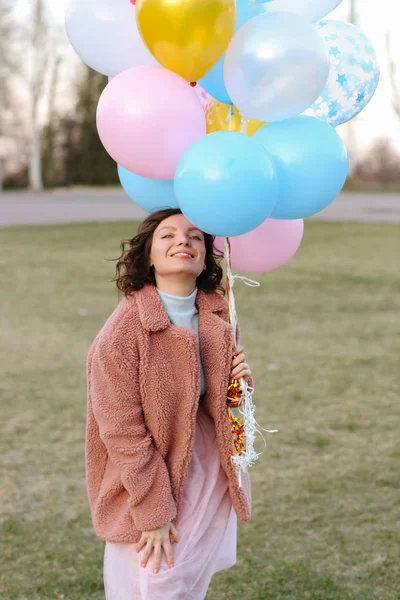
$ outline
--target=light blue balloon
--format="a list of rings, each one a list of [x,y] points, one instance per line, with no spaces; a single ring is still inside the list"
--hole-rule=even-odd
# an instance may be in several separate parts
[[[182,211],[191,222],[202,230],[216,236],[238,236],[254,229],[270,216],[277,200],[278,190],[275,169],[272,161],[262,146],[246,135],[234,132],[222,131],[204,136],[193,143],[180,160],[175,175],[175,194]]]
[[[348,22],[333,20],[325,20],[317,23],[317,28],[324,39],[329,53],[330,63],[330,72],[327,84],[316,101],[304,114],[317,117],[335,127],[350,120],[359,114],[366,106],[372,98],[375,92],[379,81],[380,73],[377,56],[373,46],[365,34],[356,26]]]
[[[225,55],[223,55],[216,65],[198,82],[200,86],[208,92],[212,96],[219,101],[228,104],[232,104],[230,97],[226,89],[224,81],[224,63]],[[260,7],[249,0],[237,0],[236,8],[237,14],[235,31],[236,31],[252,18],[258,16],[262,11]]]
[[[329,58],[325,43],[315,26],[303,17],[287,12],[264,13],[248,22],[236,32],[227,50],[224,63],[224,80],[232,102],[243,115],[265,122],[278,121],[290,118],[300,114],[310,106],[318,97],[326,84],[329,74]]]
[[[146,178],[133,173],[118,164],[118,173],[120,181],[127,195],[137,204],[142,208],[149,212],[153,212],[160,209],[167,208],[178,208],[178,204],[174,192],[174,180],[166,180]]]
[[[276,168],[279,184],[279,197],[271,217],[278,219],[295,219],[304,218],[319,212],[333,201],[344,185],[348,171],[348,161],[346,148],[341,138],[331,126],[321,120],[311,117],[301,115],[288,120],[267,124],[257,131],[252,139],[262,144],[272,158]]]

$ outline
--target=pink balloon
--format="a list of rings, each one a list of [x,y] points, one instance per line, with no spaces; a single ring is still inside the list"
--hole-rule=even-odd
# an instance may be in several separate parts
[[[268,218],[260,225],[248,233],[230,238],[232,268],[240,271],[261,273],[271,271],[285,264],[296,252],[300,246],[304,230],[304,219],[288,220],[280,220]],[[219,250],[224,250],[224,238],[216,237],[214,244]]]
[[[158,179],[173,179],[177,165],[182,155],[192,143],[206,134],[206,121],[202,106],[194,90],[182,77],[160,66],[140,66],[123,71],[113,78],[103,91],[98,104],[97,113],[97,126],[99,135],[105,148],[112,158],[124,168],[140,176]]]

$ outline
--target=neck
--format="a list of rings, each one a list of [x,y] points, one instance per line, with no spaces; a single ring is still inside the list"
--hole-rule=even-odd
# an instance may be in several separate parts
[[[196,287],[196,279],[191,278],[189,279],[178,279],[168,278],[156,276],[156,287],[160,290],[169,294],[183,297],[188,296],[193,293]]]

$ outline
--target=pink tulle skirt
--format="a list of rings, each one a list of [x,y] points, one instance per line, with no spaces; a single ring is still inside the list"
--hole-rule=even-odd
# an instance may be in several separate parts
[[[197,417],[194,449],[185,484],[183,497],[176,525],[180,542],[172,544],[174,564],[173,568],[168,567],[163,549],[159,573],[153,575],[153,554],[152,552],[145,568],[140,566],[142,552],[136,553],[135,544],[114,543],[106,542],[104,557],[104,583],[106,600],[204,600],[212,575],[217,571],[231,567],[236,563],[237,518],[233,508],[228,487],[227,477],[221,467],[213,420],[200,406]]]

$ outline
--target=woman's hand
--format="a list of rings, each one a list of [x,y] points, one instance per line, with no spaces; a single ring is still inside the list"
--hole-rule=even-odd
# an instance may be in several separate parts
[[[143,532],[140,540],[136,545],[136,551],[139,552],[145,546],[141,562],[141,567],[146,567],[150,555],[154,546],[153,567],[153,573],[158,573],[160,564],[161,554],[161,550],[163,547],[169,567],[173,568],[173,558],[172,549],[170,541],[170,530],[177,543],[178,541],[178,534],[174,525],[170,521],[167,524],[155,530]]]
[[[249,366],[245,361],[245,356],[243,352],[244,347],[238,344],[233,350],[233,357],[232,364],[231,377],[238,380],[243,377],[248,384],[252,374],[251,370]]]

